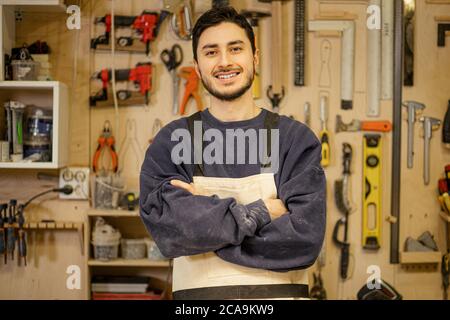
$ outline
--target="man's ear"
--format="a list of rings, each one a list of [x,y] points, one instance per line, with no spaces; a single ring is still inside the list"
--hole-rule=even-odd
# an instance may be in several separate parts
[[[254,60],[255,66],[258,66],[260,62],[260,56],[259,58],[260,53],[259,49],[256,49],[255,52],[254,56]]]
[[[200,78],[201,80],[201,75],[199,69],[197,61],[194,59],[194,68],[196,73],[199,79]]]

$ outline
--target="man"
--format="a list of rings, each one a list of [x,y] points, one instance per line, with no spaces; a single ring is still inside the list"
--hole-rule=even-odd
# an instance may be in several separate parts
[[[174,299],[247,299],[308,298],[308,283],[306,269],[314,263],[320,251],[324,237],[326,204],[324,172],[320,165],[321,145],[315,135],[303,124],[260,108],[255,105],[250,89],[255,75],[255,67],[259,62],[252,29],[248,22],[231,7],[210,9],[199,18],[193,30],[193,48],[195,69],[211,96],[209,108],[190,117],[176,120],[162,128],[149,148],[141,172],[140,212],[145,225],[164,255],[174,259],[173,282]],[[255,162],[255,147],[259,156]]]

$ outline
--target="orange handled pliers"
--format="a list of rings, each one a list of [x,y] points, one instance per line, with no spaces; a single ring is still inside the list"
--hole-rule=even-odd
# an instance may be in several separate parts
[[[193,96],[195,100],[199,111],[203,110],[203,105],[201,97],[199,93],[199,79],[195,71],[194,67],[181,67],[178,75],[182,78],[186,80],[185,87],[185,91],[181,106],[180,107],[180,113],[182,116],[185,112],[185,109],[188,101],[191,96]]]
[[[101,135],[98,139],[98,146],[94,155],[93,164],[93,171],[96,172],[98,171],[98,164],[101,153],[103,148],[107,147],[111,156],[112,164],[112,171],[117,173],[118,167],[118,157],[114,147],[115,141],[114,137],[112,135],[110,127],[111,126],[109,121],[105,121],[103,131]]]

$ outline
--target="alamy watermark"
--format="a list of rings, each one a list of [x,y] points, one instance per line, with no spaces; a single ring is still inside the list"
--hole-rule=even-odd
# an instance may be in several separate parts
[[[381,9],[379,5],[369,5],[367,8],[366,12],[369,16],[367,17],[366,24],[368,29],[371,30],[380,30],[381,28]]]
[[[192,137],[188,129],[179,128],[173,131],[171,137],[171,141],[179,141],[171,150],[171,159],[174,164],[220,164],[261,164],[261,173],[277,173],[279,166],[279,129],[271,129],[270,134],[270,155],[268,138],[269,134],[267,129],[226,129],[225,134],[220,130],[213,128],[205,130],[202,137],[202,126],[201,121],[194,121],[194,136]],[[204,142],[208,142],[203,149]],[[194,153],[192,158],[192,148]]]
[[[80,290],[81,288],[81,268],[77,265],[69,265],[66,270],[66,273],[69,275],[66,280],[66,288],[69,290]]]
[[[81,28],[81,11],[79,6],[75,5],[71,5],[67,7],[66,13],[71,15],[67,18],[66,23],[66,25],[69,30],[73,30],[75,29],[80,30]]]
[[[369,290],[377,289],[377,290],[381,289],[381,270],[379,266],[377,265],[371,265],[367,267],[366,273],[371,275],[368,278],[366,283]]]

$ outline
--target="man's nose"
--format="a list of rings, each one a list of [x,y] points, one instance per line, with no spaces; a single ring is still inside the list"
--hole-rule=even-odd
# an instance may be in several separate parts
[[[226,52],[221,52],[219,61],[218,63],[220,67],[227,67],[232,65],[232,60],[231,56],[228,51],[224,51]]]

